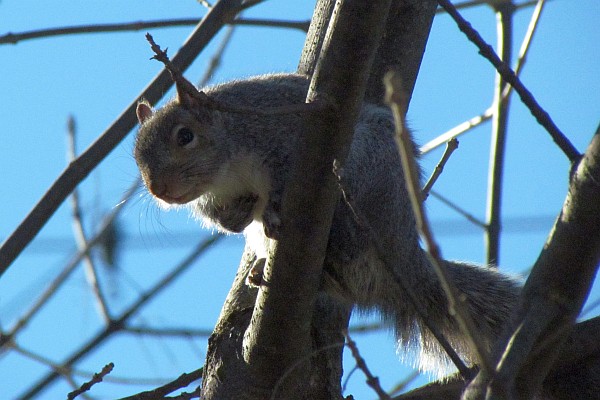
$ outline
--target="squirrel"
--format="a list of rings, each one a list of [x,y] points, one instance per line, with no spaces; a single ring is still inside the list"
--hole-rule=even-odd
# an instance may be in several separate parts
[[[434,325],[468,364],[475,360],[453,317],[449,313],[446,297],[427,255],[422,250],[404,180],[400,157],[394,138],[394,122],[390,110],[380,105],[364,103],[356,123],[350,151],[343,169],[343,189],[353,203],[341,199],[335,208],[323,269],[322,290],[337,300],[356,306],[361,311],[379,311],[384,320],[392,323],[400,346],[420,349],[417,365],[420,369],[443,374],[451,364],[426,324]],[[162,206],[186,205],[195,217],[223,232],[244,233],[248,244],[264,264],[269,240],[277,239],[280,226],[286,222],[279,219],[282,197],[295,160],[295,147],[306,123],[301,113],[279,113],[272,115],[248,112],[228,112],[226,107],[212,107],[199,101],[197,95],[178,86],[177,97],[156,112],[142,100],[136,110],[140,128],[135,140],[134,155],[145,185]],[[446,261],[445,265],[475,322],[478,336],[490,350],[507,322],[516,304],[521,288],[515,280],[492,269],[461,262]],[[303,103],[309,87],[309,78],[296,74],[270,74],[220,84],[200,92],[213,102],[241,107],[270,108]],[[397,283],[400,278],[412,290],[420,304],[420,314],[413,306],[409,294]],[[260,266],[252,269],[249,283],[260,284]],[[367,224],[361,224],[352,208],[358,210]]]

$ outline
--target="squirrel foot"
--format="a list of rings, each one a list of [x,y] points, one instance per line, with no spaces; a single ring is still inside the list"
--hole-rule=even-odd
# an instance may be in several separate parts
[[[262,281],[264,268],[266,263],[266,258],[261,258],[255,261],[246,278],[246,284],[251,287],[260,287]]]
[[[267,238],[275,240],[279,240],[280,234],[281,221],[276,213],[272,212],[273,213],[265,213],[263,216],[263,225],[265,234]]]

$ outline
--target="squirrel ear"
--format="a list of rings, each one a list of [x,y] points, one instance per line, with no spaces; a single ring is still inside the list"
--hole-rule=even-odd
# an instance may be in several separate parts
[[[140,101],[142,102],[139,102],[136,109],[136,113],[139,123],[142,124],[153,115],[153,111],[149,104],[144,101]]]

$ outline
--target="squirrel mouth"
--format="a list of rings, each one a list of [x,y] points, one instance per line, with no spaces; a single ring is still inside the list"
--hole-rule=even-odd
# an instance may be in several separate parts
[[[194,200],[198,197],[194,193],[190,191],[177,196],[166,193],[155,196],[165,202],[169,204],[173,204],[182,205]]]

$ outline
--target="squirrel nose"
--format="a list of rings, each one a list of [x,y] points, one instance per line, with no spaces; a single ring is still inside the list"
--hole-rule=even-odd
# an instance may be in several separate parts
[[[153,181],[148,187],[149,192],[154,196],[160,198],[162,198],[166,196],[168,191],[167,185],[165,183]]]

